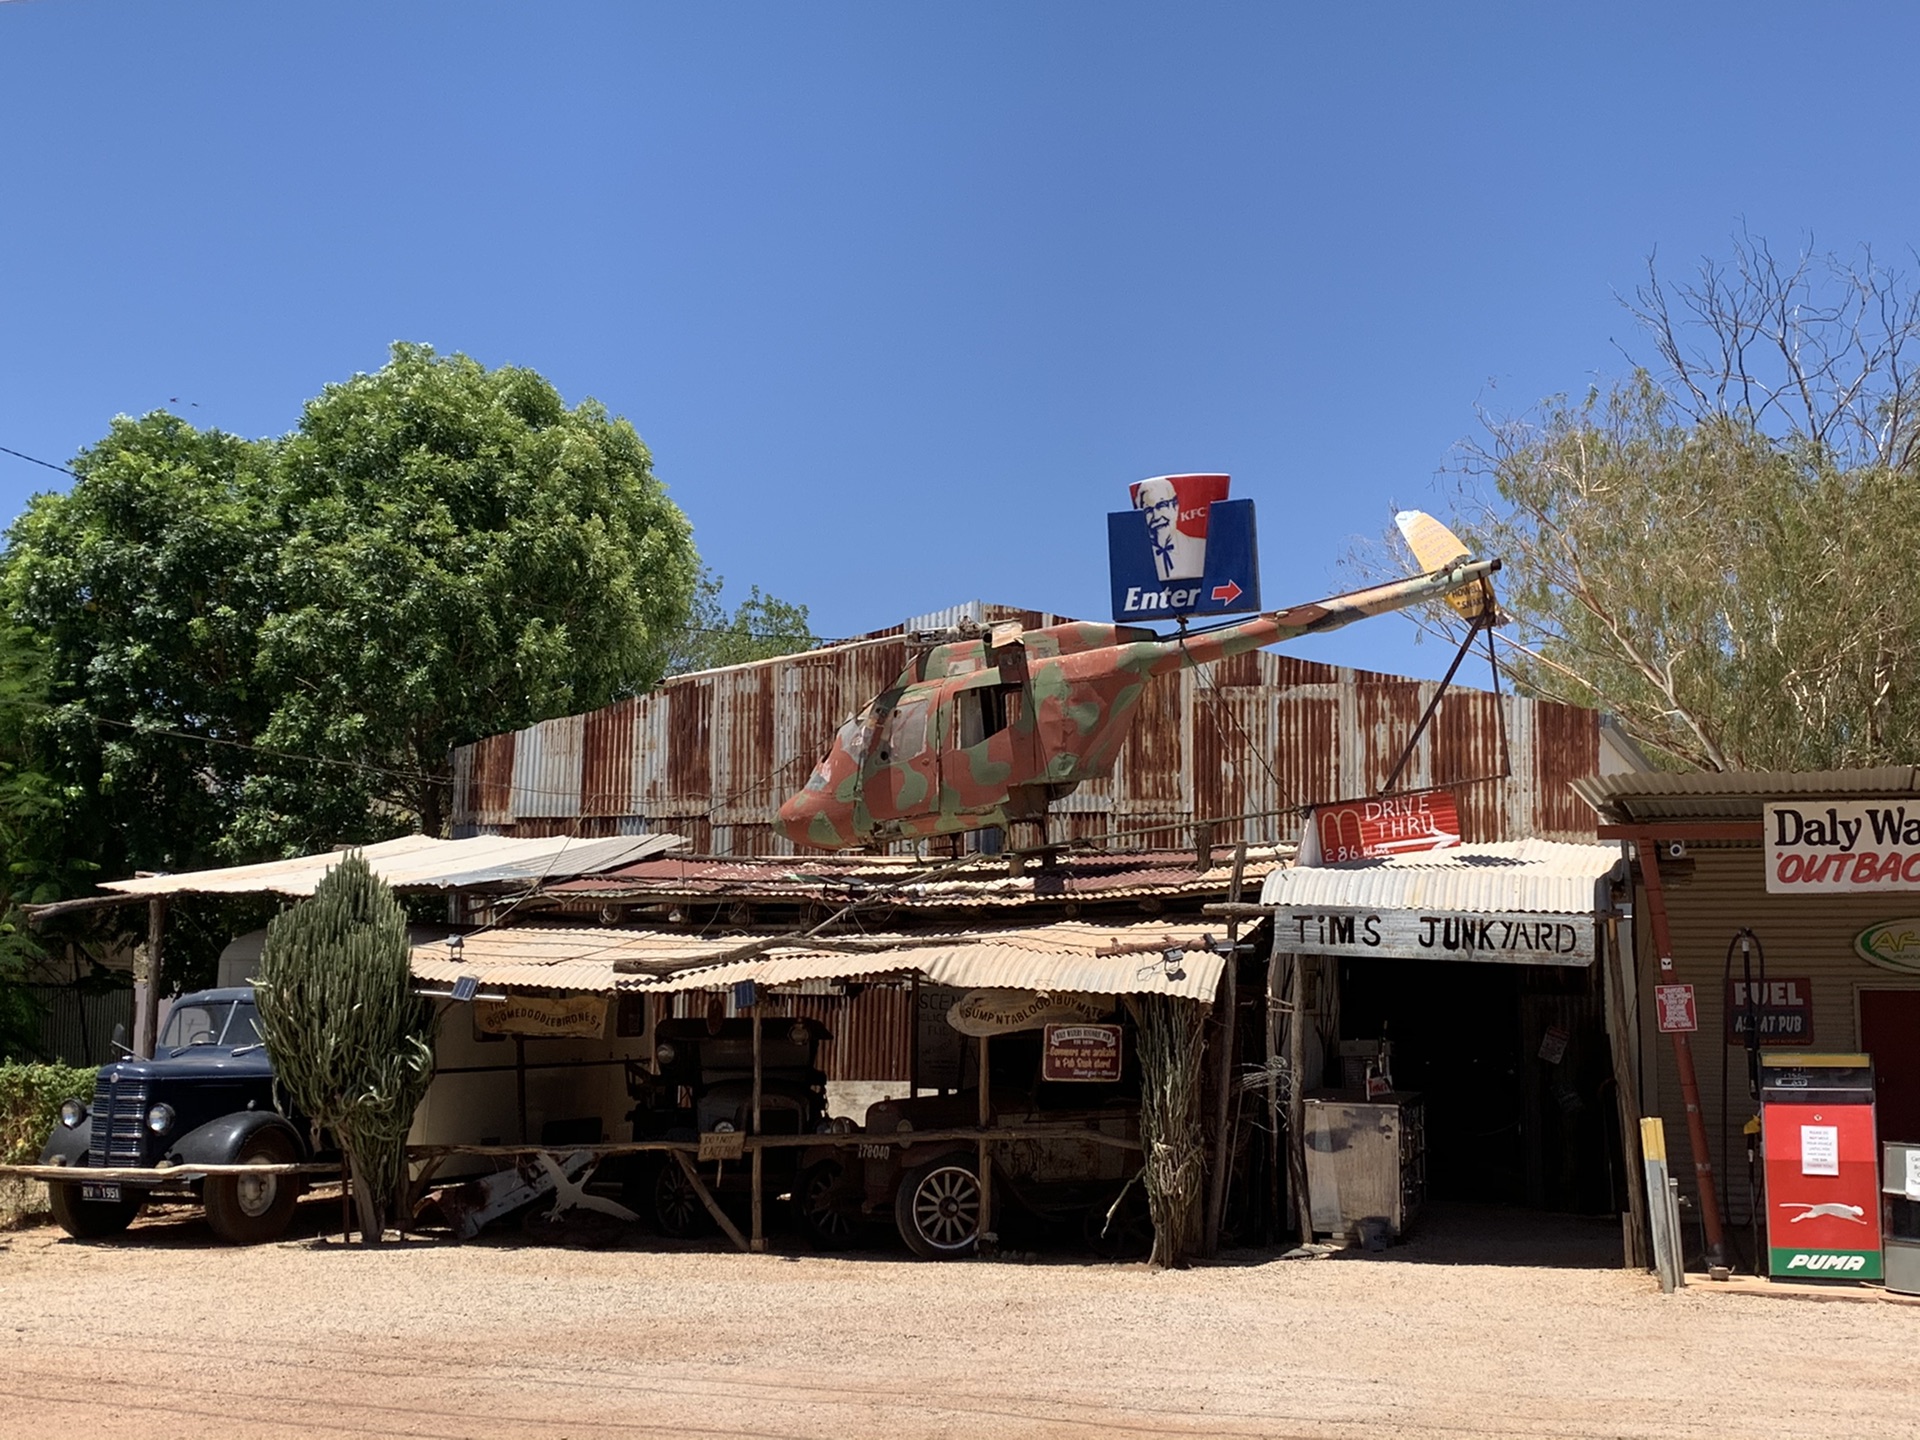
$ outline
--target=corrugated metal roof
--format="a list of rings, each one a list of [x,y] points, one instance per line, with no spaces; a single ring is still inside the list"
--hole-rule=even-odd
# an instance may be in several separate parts
[[[849,980],[916,972],[931,983],[962,988],[994,988],[1100,994],[1162,994],[1206,1002],[1213,1000],[1225,964],[1221,956],[1199,948],[1206,933],[1223,934],[1224,927],[1151,923],[1116,926],[1066,922],[1020,930],[971,932],[950,937],[865,936],[861,943],[879,946],[898,940],[902,947],[861,954],[823,953],[800,944],[759,958],[688,971],[661,980],[640,982],[635,988],[651,993],[726,988],[746,979],[770,987],[826,980]],[[1160,953],[1169,947],[1185,951],[1174,979]]]
[[[678,932],[605,928],[563,928],[527,925],[484,930],[463,936],[459,958],[454,960],[448,940],[437,940],[413,947],[412,969],[416,979],[446,985],[465,975],[477,975],[483,988],[546,989],[609,994],[624,983],[629,989],[640,981],[615,970],[616,961],[636,961],[667,973],[710,963],[741,945],[739,936],[705,938]]]
[[[615,870],[545,887],[554,896],[598,903],[611,899],[716,899],[824,901],[840,904],[861,896],[884,892],[888,904],[912,908],[994,907],[1161,896],[1202,895],[1224,897],[1231,882],[1233,851],[1216,847],[1209,868],[1197,869],[1192,851],[1061,855],[1053,866],[1028,868],[1014,877],[1001,857],[982,855],[973,863],[928,879],[912,879],[928,870],[931,862],[914,856],[844,856],[743,858],[661,856]],[[1293,847],[1250,847],[1243,879],[1249,887],[1286,861]]]
[[[1205,1001],[1214,998],[1224,963],[1221,957],[1198,948],[1207,933],[1223,934],[1223,927],[1149,922],[1116,926],[1063,922],[1055,925],[939,936],[890,934],[858,936],[863,951],[854,955],[796,941],[749,960],[714,963],[742,945],[741,937],[700,937],[660,930],[521,926],[482,931],[464,937],[458,961],[445,940],[414,947],[413,972],[418,980],[445,985],[464,975],[477,976],[483,988],[546,989],[600,993],[618,990],[665,994],[726,988],[747,979],[768,987],[918,973],[932,983],[968,988],[1001,988],[1103,994],[1164,994]],[[1160,955],[1163,948],[1185,949],[1178,980],[1170,977]],[[655,973],[634,975],[614,968],[621,962]]]
[[[1760,818],[1766,801],[1790,795],[1840,797],[1920,793],[1920,767],[1894,766],[1881,768],[1801,772],[1632,773],[1586,777],[1573,782],[1573,790],[1608,822]]]
[[[1532,840],[1457,847],[1444,850],[1277,871],[1268,877],[1260,897],[1262,906],[1314,906],[1468,912],[1596,914],[1609,907],[1604,887],[1623,867],[1619,847]]]
[[[415,835],[361,847],[361,852],[387,884],[400,889],[449,889],[488,885],[528,885],[549,877],[573,877],[629,863],[687,843],[680,835],[663,833],[584,840],[563,835],[538,838],[482,836],[453,841]],[[310,896],[324,875],[341,861],[344,852],[336,851],[264,863],[102,883],[104,889],[136,895],[273,893],[290,896]]]

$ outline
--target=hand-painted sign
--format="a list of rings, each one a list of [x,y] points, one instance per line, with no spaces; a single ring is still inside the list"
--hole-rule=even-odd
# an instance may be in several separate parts
[[[1764,806],[1766,891],[1778,894],[1920,891],[1920,806],[1857,799],[1818,801],[1770,802]]]
[[[1092,1082],[1119,1081],[1122,1070],[1122,1026],[1110,1024],[1086,1025],[1050,1024],[1044,1027],[1042,1078],[1049,1081]]]
[[[1761,1043],[1772,1046],[1812,1045],[1814,1038],[1811,979],[1804,977],[1749,982],[1735,977],[1727,980],[1723,1002],[1725,1040],[1728,1045],[1745,1045],[1751,1010]]]
[[[1920,974],[1920,918],[1904,918],[1881,922],[1862,931],[1855,937],[1854,948],[1857,954],[1870,963],[1901,973]]]
[[[1595,958],[1595,923],[1592,917],[1559,914],[1470,913],[1285,906],[1276,908],[1276,945],[1280,950],[1333,956],[1376,956],[1572,966],[1588,966]]]
[[[600,1038],[605,1034],[608,1009],[607,997],[598,995],[579,995],[559,997],[521,995],[498,1001],[481,1000],[475,1001],[474,1016],[476,1025],[482,1033],[552,1038]]]
[[[1222,615],[1259,610],[1260,600],[1253,502],[1227,500],[1229,477],[1222,475],[1163,476],[1131,486],[1134,509],[1109,514],[1109,557],[1114,619],[1133,622],[1196,615]]]
[[[1313,808],[1304,829],[1299,865],[1328,865],[1350,860],[1455,847],[1462,843],[1461,828],[1455,799],[1451,791],[1437,790],[1341,803]]]
[[[975,990],[963,995],[947,1012],[947,1023],[963,1034],[978,1037],[1036,1029],[1055,1023],[1080,1023],[1104,1020],[1113,1010],[1112,998],[1073,994],[1052,995],[1020,990]]]
[[[1662,1033],[1682,1033],[1698,1031],[1698,1021],[1695,988],[1690,984],[1655,985],[1655,993],[1658,1030]]]

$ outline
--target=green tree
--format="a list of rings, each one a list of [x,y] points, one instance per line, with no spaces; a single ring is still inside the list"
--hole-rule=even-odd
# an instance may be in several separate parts
[[[1908,579],[1920,529],[1915,487],[1920,413],[1908,352],[1920,337],[1920,302],[1899,276],[1814,255],[1777,263],[1763,243],[1742,238],[1732,260],[1670,290],[1652,272],[1630,306],[1649,331],[1660,365],[1574,400],[1553,399],[1522,420],[1493,422],[1467,453],[1459,521],[1487,553],[1504,557],[1505,665],[1528,693],[1608,710],[1659,760],[1683,769],[1811,769],[1910,762],[1920,755],[1920,593]]]
[[[169,414],[120,421],[77,462],[70,492],[38,496],[11,529],[0,563],[0,618],[29,630],[45,659],[45,715],[35,767],[59,806],[63,852],[108,873],[189,868],[443,827],[451,746],[551,716],[589,709],[656,683],[684,635],[699,569],[687,521],[667,496],[634,429],[590,401],[569,409],[539,375],[398,344],[384,368],[329,388],[307,406],[297,431],[257,442],[194,427]],[[746,628],[761,629],[754,605],[783,623],[788,607],[756,593]]]
[[[263,1036],[278,1085],[295,1108],[334,1136],[349,1161],[363,1244],[377,1244],[406,1187],[405,1137],[432,1078],[435,1023],[432,1004],[412,992],[408,929],[400,903],[356,851],[327,873],[311,897],[275,917],[268,927],[256,990]]]
[[[251,784],[237,834],[243,848],[298,847],[372,815],[438,832],[449,796],[447,757],[453,745],[557,715],[591,709],[656,683],[685,624],[699,568],[689,525],[653,474],[649,453],[631,426],[589,401],[569,410],[551,385],[531,371],[509,367],[490,371],[468,358],[401,343],[383,370],[329,387],[310,404],[280,453],[283,542],[278,555],[279,604],[261,627],[258,678],[273,701],[262,744],[369,768],[336,770],[330,803],[315,807],[307,783],[285,770],[263,769]]]
[[[722,601],[724,579],[703,567],[698,578],[687,623],[669,652],[666,672],[677,675],[773,658],[814,647],[819,643],[811,631],[807,606],[782,601],[753,586],[747,599],[729,614]]]

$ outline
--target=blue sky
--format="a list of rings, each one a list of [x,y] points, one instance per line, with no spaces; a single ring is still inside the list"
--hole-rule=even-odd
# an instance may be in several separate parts
[[[322,384],[379,365],[394,338],[540,369],[573,401],[591,395],[632,420],[735,596],[752,583],[811,606],[818,633],[839,636],[975,596],[1095,616],[1106,612],[1103,512],[1123,505],[1128,481],[1174,470],[1226,470],[1259,505],[1267,601],[1279,605],[1344,587],[1338,557],[1402,505],[1438,502],[1437,474],[1484,407],[1507,414],[1622,369],[1634,326],[1617,304],[1655,248],[1677,275],[1746,227],[1780,247],[1857,248],[1915,270],[1920,145],[1904,72],[1920,41],[1920,9],[1904,6],[1023,4],[258,4],[147,0],[10,0],[0,18],[0,446],[65,461],[121,414],[162,407],[251,436],[285,431]],[[1394,617],[1299,647],[1317,658],[1436,675],[1448,658]],[[0,454],[0,521],[60,476]]]

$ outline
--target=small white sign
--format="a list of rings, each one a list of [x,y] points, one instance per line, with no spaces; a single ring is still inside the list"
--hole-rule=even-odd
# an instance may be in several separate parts
[[[1800,1129],[1801,1139],[1801,1174],[1806,1175],[1839,1176],[1838,1126],[1802,1125]]]
[[[1920,1201],[1920,1148],[1910,1148],[1905,1152],[1906,1158],[1905,1191],[1906,1199]]]

